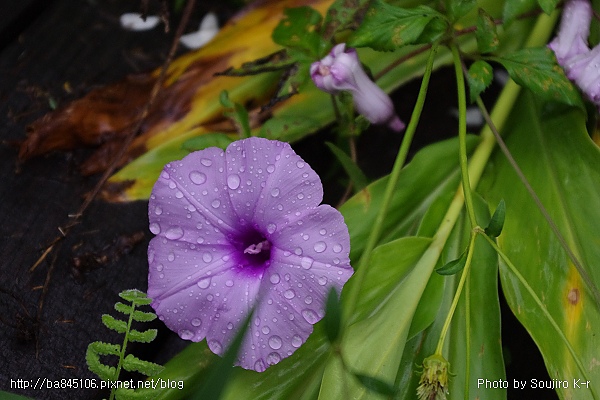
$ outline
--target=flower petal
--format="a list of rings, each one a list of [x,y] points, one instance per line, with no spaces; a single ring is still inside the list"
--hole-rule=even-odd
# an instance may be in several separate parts
[[[227,185],[233,208],[240,219],[244,221],[251,221],[255,226],[262,227],[264,236],[270,234],[281,224],[290,219],[295,219],[302,213],[317,206],[322,200],[323,193],[320,179],[313,169],[300,158],[287,143],[253,137],[245,140],[235,142],[228,146],[226,153],[227,165]]]
[[[591,5],[588,0],[571,0],[566,2],[563,11],[558,35],[549,43],[548,47],[554,51],[559,64],[563,65],[570,58],[585,53],[589,50],[587,43],[590,30],[590,24],[592,19],[593,13]]]

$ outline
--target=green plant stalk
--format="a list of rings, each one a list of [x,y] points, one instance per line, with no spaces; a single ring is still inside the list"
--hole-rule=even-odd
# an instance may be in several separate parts
[[[348,295],[347,302],[347,311],[345,320],[349,322],[351,316],[354,312],[361,288],[372,252],[380,238],[384,219],[403,167],[419,121],[424,104],[436,54],[438,45],[434,45],[430,51],[417,100],[396,159],[387,185],[382,204],[362,255],[360,259],[357,271],[353,279],[355,281]]]
[[[471,188],[469,181],[468,164],[466,140],[466,99],[464,75],[462,69],[462,63],[457,45],[453,41],[450,46],[453,57],[457,85],[458,103],[459,127],[458,131],[459,143],[459,157],[461,172],[462,187],[464,192],[465,204],[470,223],[472,229],[477,226],[477,222],[473,204]]]
[[[123,342],[119,356],[119,360],[116,371],[115,376],[115,380],[118,381],[122,367],[128,342],[128,334],[131,329],[131,327],[133,320],[133,315],[135,311],[136,305],[134,300],[131,303],[132,310],[129,316],[127,327],[125,333]],[[115,396],[116,389],[112,387],[109,400],[113,400]]]
[[[518,279],[521,284],[533,299],[541,311],[548,320],[572,356],[575,363],[586,380],[591,381],[586,372],[586,368],[582,365],[573,348],[565,335],[535,292],[508,257],[500,248],[495,241],[490,238],[481,228],[477,228],[475,232],[482,235],[494,249],[513,275]],[[591,391],[593,398],[597,398],[592,390]]]
[[[436,347],[435,354],[442,356],[445,339],[452,319],[461,295],[462,294],[462,290],[469,274],[469,273],[474,251],[474,243],[476,236],[475,232],[472,230],[467,253],[467,259],[461,275],[461,277],[448,313],[441,331],[439,340]]]
[[[469,387],[470,377],[470,372],[471,350],[471,340],[470,311],[470,284],[471,278],[470,274],[467,275],[465,292],[465,322],[466,338],[465,336],[466,344],[466,357],[465,380],[465,387],[464,391],[465,395],[465,398],[469,399],[470,385]]]

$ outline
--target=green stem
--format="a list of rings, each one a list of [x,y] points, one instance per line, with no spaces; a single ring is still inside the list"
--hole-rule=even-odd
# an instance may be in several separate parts
[[[475,232],[472,231],[467,252],[467,258],[464,269],[463,269],[459,283],[455,293],[448,313],[440,334],[435,352],[435,354],[442,356],[443,349],[446,336],[455,311],[458,303],[465,283],[469,274],[469,273],[474,251],[474,243],[476,236]]]
[[[591,381],[587,374],[586,369],[582,364],[573,347],[548,310],[527,281],[508,257],[500,248],[495,241],[490,238],[481,228],[476,229],[476,233],[481,234],[494,249],[511,272],[525,289],[537,305],[539,309],[567,348],[584,379]],[[593,398],[596,398],[593,391],[591,393]]]
[[[466,99],[464,75],[462,69],[462,63],[458,49],[455,43],[451,42],[450,47],[453,57],[457,84],[458,104],[459,126],[458,134],[459,140],[459,158],[461,171],[462,185],[465,198],[465,203],[472,230],[477,225],[476,217],[474,209],[468,170],[468,164],[466,140]]]
[[[125,332],[124,338],[123,342],[119,356],[119,360],[116,371],[115,376],[115,380],[118,381],[122,367],[128,342],[128,333],[130,332],[133,319],[133,315],[135,311],[136,303],[132,301],[132,309],[128,319],[127,328]],[[116,389],[112,387],[109,400],[113,400],[114,398]]]
[[[350,289],[347,300],[347,317],[351,316],[354,312],[357,303],[361,288],[372,253],[380,238],[384,220],[388,209],[402,169],[405,163],[410,146],[420,118],[426,96],[430,78],[433,68],[433,64],[438,47],[436,44],[430,51],[421,85],[414,109],[412,114],[387,184],[382,203],[358,266],[357,271],[353,279],[354,282]],[[350,322],[350,317],[345,319]]]

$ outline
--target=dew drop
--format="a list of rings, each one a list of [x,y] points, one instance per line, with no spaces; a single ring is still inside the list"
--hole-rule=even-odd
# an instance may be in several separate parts
[[[175,256],[173,252],[170,252],[168,255],[167,259],[169,260],[167,261],[173,262],[175,260]]]
[[[280,190],[277,188],[275,188],[271,190],[271,195],[272,197],[276,197],[280,194]]]
[[[303,161],[298,161],[296,164],[298,168],[303,168],[305,164]]]
[[[182,192],[178,190],[175,194],[175,197],[178,199],[184,198],[182,197],[184,196]]]
[[[169,179],[170,177],[169,173],[163,170],[161,173],[161,177],[165,179]]]
[[[284,297],[289,300],[294,298],[295,297],[295,293],[294,290],[290,289],[289,289],[284,292]]]
[[[272,223],[271,223],[267,225],[267,231],[270,235],[271,234],[275,232],[277,228],[276,224]]]
[[[200,160],[201,164],[207,167],[211,166],[212,164],[212,160],[204,158]]]
[[[200,280],[197,284],[199,288],[204,289],[208,288],[210,286],[210,282],[211,282],[210,278],[207,278]]]
[[[270,328],[267,326],[263,326],[261,330],[263,334],[267,335],[268,334],[270,333]]]
[[[170,189],[175,189],[176,187],[176,186],[175,182],[171,181],[170,181],[168,185]]]
[[[207,263],[211,262],[213,257],[212,258],[212,254],[208,252],[205,252],[202,257],[203,261]]]
[[[314,244],[314,251],[318,253],[320,253],[324,252],[327,247],[326,243],[322,241],[319,241]]]
[[[202,237],[198,237],[196,240],[196,241],[198,244],[202,244],[204,242],[204,238]]]
[[[211,351],[216,354],[219,355],[221,354],[222,350],[222,346],[220,342],[216,340],[210,340],[209,342],[208,340],[208,345]]]
[[[266,370],[266,366],[265,366],[263,361],[261,360],[263,359],[259,359],[259,360],[255,362],[254,366],[254,370],[258,372],[262,372]]]
[[[291,343],[293,347],[298,348],[302,345],[303,342],[301,337],[298,335],[294,335],[292,338]]]
[[[302,315],[307,322],[311,324],[315,324],[319,320],[317,315],[314,311],[309,309],[306,309],[302,311]]]
[[[312,258],[308,257],[303,257],[301,261],[301,264],[302,268],[307,270],[311,268],[312,265],[314,260]]]
[[[235,174],[231,174],[233,175],[229,175],[227,179],[227,184],[230,189],[233,190],[237,189],[240,185],[240,179],[239,175]]]
[[[266,358],[268,364],[272,365],[276,364],[281,361],[281,357],[278,353],[274,352],[272,352],[267,356],[267,360]]]
[[[294,253],[297,255],[302,255],[302,249],[299,247],[298,247],[294,249]]]
[[[320,229],[319,233],[323,236],[326,235],[327,232],[326,229]]]
[[[225,283],[226,286],[228,287],[232,287],[234,284],[235,283],[231,280],[227,280]]]
[[[215,209],[219,207],[221,203],[220,204],[220,200],[216,199],[211,203],[211,205],[214,209],[215,207]]]
[[[157,271],[160,272],[162,271],[164,267],[163,264],[158,264],[156,268]]]
[[[160,225],[157,223],[151,223],[149,226],[150,232],[156,235],[160,233],[161,231]]]
[[[179,331],[179,335],[182,339],[186,340],[190,340],[195,335],[189,330],[184,329]]]
[[[196,318],[195,318],[191,320],[191,324],[195,327],[199,327],[202,323],[200,319]]]
[[[275,169],[275,166],[272,164],[268,164],[266,168],[267,172],[269,173],[273,173]]]
[[[275,273],[270,276],[270,282],[274,284],[278,284],[280,281],[280,275],[276,273]]]
[[[279,336],[275,335],[273,336],[271,336],[268,341],[269,346],[273,349],[276,350],[282,347],[282,340]]]
[[[332,250],[336,253],[340,253],[342,250],[342,246],[339,244],[337,244],[333,246]]]
[[[162,207],[158,206],[156,206],[154,210],[154,211],[156,215],[160,215],[164,212],[163,211]]]
[[[308,305],[312,303],[313,301],[312,297],[311,296],[307,296],[304,301],[306,305],[307,304]]]
[[[165,235],[168,239],[175,240],[176,240],[182,237],[184,233],[182,228],[180,227],[171,227],[166,231]]]
[[[304,198],[304,194],[303,193],[299,193],[297,196],[298,199],[301,200]]]

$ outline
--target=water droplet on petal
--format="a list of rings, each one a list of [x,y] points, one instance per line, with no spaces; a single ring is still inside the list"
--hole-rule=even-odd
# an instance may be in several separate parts
[[[161,177],[165,179],[169,179],[170,177],[169,173],[163,170],[161,173]]]
[[[211,203],[211,205],[214,209],[215,207],[215,209],[219,207],[221,203],[220,204],[220,200],[216,199]]]
[[[157,215],[161,215],[163,211],[162,207],[161,207],[157,205],[154,210],[155,214]]]
[[[298,335],[294,335],[292,338],[291,342],[292,346],[297,348],[301,346],[303,342],[302,338]]]
[[[191,324],[195,327],[199,327],[202,323],[200,319],[196,318],[195,318],[191,320]]]
[[[280,194],[280,190],[277,188],[275,188],[271,190],[271,195],[272,197],[276,197]]]
[[[294,249],[294,253],[297,255],[302,255],[302,249],[299,247],[298,247]]]
[[[178,199],[184,198],[182,197],[184,196],[182,192],[178,190],[175,194],[175,197]]]
[[[274,352],[271,352],[267,357],[267,363],[271,365],[277,364],[277,363],[281,361],[281,357],[278,353]]]
[[[268,334],[270,333],[270,328],[267,326],[263,326],[261,330],[263,334],[267,335]]]
[[[234,284],[235,283],[231,280],[227,280],[225,283],[226,286],[228,287],[232,287]]]
[[[221,354],[222,350],[222,346],[220,342],[216,340],[210,340],[209,342],[208,340],[208,345],[211,351],[216,354],[219,355]]]
[[[157,223],[151,223],[149,226],[150,232],[156,235],[160,233],[161,231],[160,225]]]
[[[269,173],[273,173],[275,169],[275,166],[272,164],[268,164],[266,168],[267,172]]]
[[[279,274],[275,273],[270,276],[270,282],[274,284],[276,284],[280,282],[280,278]]]
[[[301,200],[304,198],[304,194],[303,193],[299,193],[297,196],[298,199]]]
[[[319,319],[317,315],[314,311],[309,309],[306,309],[302,311],[302,315],[307,322],[311,324],[315,324]]]
[[[229,322],[227,325],[227,329],[230,330],[232,330],[234,326],[233,327],[233,323]]]
[[[196,240],[197,243],[200,244],[204,242],[204,238],[202,237],[198,237]]]
[[[319,233],[323,236],[326,235],[327,232],[326,229],[320,229]]]
[[[294,298],[295,297],[295,293],[294,290],[290,289],[289,289],[284,292],[284,297],[289,300]]]
[[[231,174],[233,175],[229,175],[227,179],[227,184],[230,189],[233,190],[237,189],[240,185],[240,179],[239,175],[235,174]]]
[[[275,232],[277,228],[276,224],[272,223],[271,223],[267,225],[267,231],[270,235],[271,234]]]
[[[321,253],[325,251],[327,247],[326,243],[322,241],[321,241],[314,243],[314,251],[318,253]]]
[[[171,227],[166,231],[165,235],[168,239],[175,240],[179,239],[180,238],[184,235],[184,230],[180,227]]]
[[[305,164],[303,161],[298,161],[296,164],[298,168],[303,168]]]
[[[212,260],[212,254],[208,252],[205,252],[202,257],[203,261],[207,263],[211,262]]]
[[[182,339],[186,340],[190,340],[194,335],[190,330],[185,330],[185,329],[179,331],[179,335]]]
[[[312,258],[308,257],[303,257],[301,261],[301,264],[302,268],[307,270],[311,268],[312,265],[314,260]]]
[[[176,186],[175,182],[171,181],[170,181],[168,185],[170,189],[175,189],[176,187]]]
[[[313,300],[311,296],[307,296],[304,301],[307,305],[311,304]]]
[[[157,271],[160,272],[162,271],[164,267],[163,264],[158,264],[156,268]]]
[[[167,259],[171,262],[175,260],[175,256],[173,252],[170,252],[168,255]]]
[[[208,288],[210,285],[211,278],[206,278],[201,280],[197,282],[197,284],[199,288],[204,289]]]
[[[211,166],[212,164],[212,160],[204,158],[200,160],[201,164],[207,167]]]
[[[337,245],[334,245],[332,249],[333,249],[333,252],[338,253],[340,253],[342,250],[342,246],[339,244],[335,244]]]
[[[281,348],[282,344],[282,340],[279,336],[275,335],[269,338],[268,343],[271,348],[275,350]]]
[[[262,359],[257,360],[254,365],[254,370],[258,372],[262,372],[265,371],[266,367],[263,362]]]

